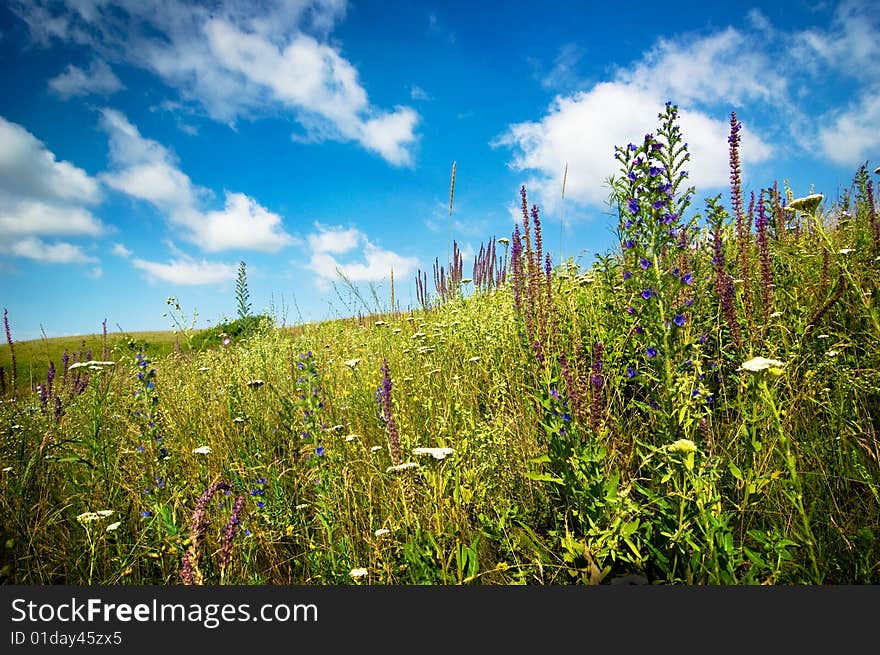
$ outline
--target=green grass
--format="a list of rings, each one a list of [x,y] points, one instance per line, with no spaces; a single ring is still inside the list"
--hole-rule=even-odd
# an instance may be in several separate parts
[[[677,248],[665,223],[623,210],[634,191],[617,181],[623,248],[613,250],[586,270],[569,261],[544,276],[534,219],[518,266],[498,288],[477,290],[453,281],[449,300],[415,311],[380,311],[366,317],[279,328],[266,319],[218,327],[176,352],[173,333],[149,333],[141,350],[117,339],[111,346],[113,365],[59,371],[45,404],[34,388],[39,372],[0,405],[0,539],[4,581],[26,584],[602,584],[630,574],[653,584],[880,584],[880,285],[880,232],[862,170],[843,200],[816,213],[783,214],[776,198],[766,196],[774,220],[765,247],[753,234],[736,236],[734,218],[710,200],[691,229],[697,248]],[[79,339],[15,344],[18,360],[33,367],[81,344]],[[723,237],[724,278],[713,261],[712,230]],[[452,448],[442,460],[416,448]],[[101,340],[87,339],[96,354]],[[234,334],[224,346],[219,333]]]
[[[81,353],[83,359],[89,349],[92,353],[93,359],[100,360],[103,356],[103,334],[95,334],[48,338],[18,342],[14,341],[17,375],[17,386],[21,389],[35,389],[36,385],[43,383],[51,361],[59,370],[65,350],[71,357],[71,363],[76,361],[75,354]],[[138,351],[149,353],[151,356],[162,357],[174,350],[177,343],[182,340],[182,347],[187,348],[187,342],[174,331],[146,331],[122,334],[116,333],[108,333],[107,340],[108,353],[127,353],[131,355]],[[12,369],[9,345],[3,342],[0,346],[0,363],[9,381]]]

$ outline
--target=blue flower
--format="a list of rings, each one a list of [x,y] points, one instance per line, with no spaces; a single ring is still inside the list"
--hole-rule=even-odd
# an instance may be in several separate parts
[[[693,305],[694,301],[694,299],[693,298],[689,298],[684,301],[684,305],[687,307],[691,307]]]
[[[658,352],[656,348],[652,346],[651,346],[646,349],[646,353],[649,358],[653,358],[657,356]]]
[[[634,315],[636,312],[635,308],[634,308],[630,306],[626,308],[625,312],[631,315]]]
[[[261,509],[266,506],[264,501],[257,501],[256,506]]]
[[[646,270],[651,266],[651,262],[647,259],[643,257],[643,258],[640,259],[640,265],[642,269]]]
[[[626,372],[627,378],[631,379],[634,378],[637,374],[637,370],[631,366],[628,366]]]
[[[635,144],[631,143],[629,143],[627,147],[630,152],[634,152],[637,149]]]
[[[325,454],[325,450],[323,446],[318,446],[315,450],[315,454],[319,457],[321,457]]]
[[[148,511],[144,511],[139,515],[143,518],[147,518],[151,516],[152,516],[152,512]]]
[[[634,328],[634,332],[637,334],[644,334],[645,331],[643,327],[639,326],[637,326]]]
[[[655,177],[661,173],[664,169],[663,167],[659,167],[651,166],[649,169],[649,174],[651,177]]]
[[[560,399],[560,395],[558,391],[554,388],[553,387],[550,391],[550,396],[557,400]]]
[[[679,327],[680,327],[684,326],[686,321],[685,317],[681,314],[676,314],[673,320],[674,323]]]
[[[640,294],[642,298],[649,301],[654,294],[653,290],[649,288],[642,290],[641,294]]]
[[[627,280],[631,278],[633,274],[628,271],[624,271],[623,274],[623,280]]]
[[[627,219],[624,226],[626,230],[627,229],[630,229],[634,224],[634,223],[631,219]]]
[[[623,247],[626,249],[631,249],[635,247],[635,246],[634,242],[630,239],[631,240],[627,240],[623,243]]]
[[[693,274],[689,272],[682,276],[680,279],[682,283],[689,286],[693,285]]]
[[[640,206],[638,200],[634,198],[630,198],[627,203],[628,208],[631,213],[636,214],[640,212]]]

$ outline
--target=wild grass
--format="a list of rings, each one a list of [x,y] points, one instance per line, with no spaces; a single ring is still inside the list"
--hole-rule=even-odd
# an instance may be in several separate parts
[[[837,203],[814,204],[771,182],[748,211],[737,188],[734,216],[715,198],[694,212],[674,106],[666,108],[657,135],[619,151],[620,175],[611,180],[621,244],[585,270],[570,259],[551,268],[541,245],[540,214],[522,191],[523,219],[498,262],[498,284],[469,286],[457,273],[410,312],[391,307],[374,314],[283,329],[262,318],[236,334],[221,330],[193,347],[132,349],[127,339],[109,342],[107,363],[61,370],[58,351],[81,343],[15,343],[19,372],[29,384],[6,388],[0,416],[0,506],[4,581],[25,584],[602,584],[624,580],[658,584],[877,584],[880,580],[880,333],[876,300],[880,271],[874,191],[864,166]],[[50,390],[39,363],[58,367]],[[238,298],[247,297],[242,264]],[[740,147],[733,116],[731,146]]]

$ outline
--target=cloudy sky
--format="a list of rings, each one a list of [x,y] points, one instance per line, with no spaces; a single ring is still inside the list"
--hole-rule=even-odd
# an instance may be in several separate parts
[[[625,15],[615,3],[527,2],[346,2],[342,0],[245,0],[201,4],[176,0],[7,0],[0,7],[0,295],[17,339],[98,332],[105,317],[112,330],[168,329],[165,299],[174,295],[201,328],[235,314],[234,285],[238,262],[245,261],[254,310],[270,309],[289,323],[348,315],[364,309],[349,283],[372,305],[370,286],[385,301],[392,271],[400,305],[415,305],[414,276],[447,256],[450,233],[466,253],[465,271],[483,241],[511,234],[522,183],[543,212],[546,244],[553,253],[586,265],[614,245],[606,179],[615,172],[613,148],[652,132],[666,100],[679,104],[698,199],[728,191],[727,136],[731,110],[744,123],[742,153],[746,193],[788,180],[796,196],[819,190],[832,200],[848,187],[859,165],[880,158],[880,14],[866,2],[628,3]],[[457,166],[453,215],[448,214],[452,162]]]

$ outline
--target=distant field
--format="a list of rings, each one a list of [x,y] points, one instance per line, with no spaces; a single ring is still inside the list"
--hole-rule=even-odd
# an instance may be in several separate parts
[[[48,338],[17,342],[13,333],[13,345],[16,359],[17,385],[19,389],[33,389],[46,378],[49,362],[53,362],[57,370],[60,370],[64,353],[69,353],[70,363],[90,359],[103,360],[103,335],[94,334]],[[111,360],[124,355],[133,358],[138,351],[152,357],[161,357],[173,351],[179,338],[181,350],[188,348],[186,339],[173,331],[146,331],[129,333],[108,333],[107,340],[108,354]],[[11,379],[12,365],[9,345],[4,342],[0,348],[0,365],[4,370],[4,376],[8,385]]]

